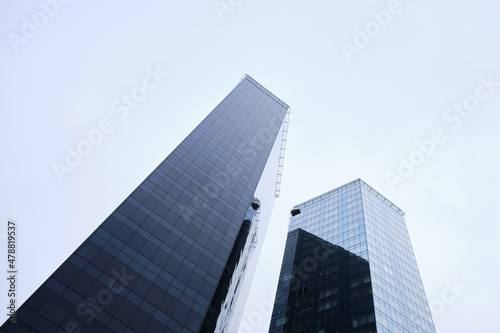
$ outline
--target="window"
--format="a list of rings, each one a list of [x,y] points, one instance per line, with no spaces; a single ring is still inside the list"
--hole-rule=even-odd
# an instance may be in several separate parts
[[[278,318],[276,322],[276,326],[278,326],[283,325],[287,323],[287,317],[286,316]]]

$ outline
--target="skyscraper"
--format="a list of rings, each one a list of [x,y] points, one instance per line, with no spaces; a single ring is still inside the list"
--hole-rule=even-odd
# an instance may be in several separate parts
[[[227,332],[231,326],[231,314],[240,312],[245,296],[245,275],[251,275],[254,263],[250,260],[252,252],[258,252],[257,238],[265,232],[275,196],[279,190],[284,144],[287,127],[288,106],[249,76],[245,76],[235,88],[123,202],[40,287],[18,310],[15,325],[8,321],[1,327],[4,332],[211,332]]]
[[[358,179],[293,207],[291,211],[289,230],[269,332],[337,332],[341,333],[354,332],[435,332],[434,326],[405,223],[404,212],[363,181]]]

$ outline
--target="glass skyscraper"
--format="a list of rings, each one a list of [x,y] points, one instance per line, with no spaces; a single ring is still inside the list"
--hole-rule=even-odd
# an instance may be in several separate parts
[[[435,332],[433,322],[404,219],[404,212],[363,181],[358,179],[298,205],[294,206],[291,212],[289,231],[269,332],[340,332],[375,332],[380,333],[399,332]]]
[[[123,202],[34,293],[18,310],[15,324],[8,321],[1,327],[2,332],[93,332],[230,332],[234,324],[231,318],[241,313],[248,288],[248,277],[253,274],[254,260],[259,251],[258,240],[266,230],[271,210],[279,187],[289,107],[248,75],[244,77],[235,88]]]

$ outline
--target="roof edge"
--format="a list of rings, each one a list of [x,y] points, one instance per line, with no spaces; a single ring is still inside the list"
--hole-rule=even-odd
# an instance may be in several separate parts
[[[405,215],[404,211],[397,206],[360,178],[359,178],[331,190],[299,204],[293,206],[292,209],[299,208],[304,208],[311,205],[316,203],[324,199],[341,193],[346,191],[351,188],[357,185],[364,186],[369,191],[373,193],[377,197],[398,213],[403,216]]]
[[[249,75],[248,74],[244,74],[240,81],[247,80],[274,100],[279,104],[286,109],[290,109],[290,106],[284,102],[274,94],[254,79]]]

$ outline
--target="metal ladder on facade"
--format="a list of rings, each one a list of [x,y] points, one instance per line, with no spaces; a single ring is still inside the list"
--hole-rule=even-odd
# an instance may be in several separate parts
[[[282,138],[281,143],[279,160],[277,177],[275,189],[275,196],[277,199],[280,195],[280,191],[282,179],[283,168],[285,152],[286,144],[288,129],[290,112],[290,108],[288,108],[287,113],[286,113],[283,125]]]

